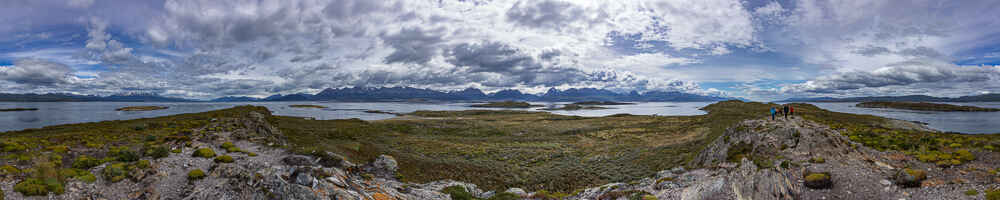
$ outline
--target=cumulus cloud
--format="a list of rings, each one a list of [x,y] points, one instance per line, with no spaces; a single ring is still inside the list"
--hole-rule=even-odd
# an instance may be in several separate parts
[[[895,64],[872,71],[854,71],[825,76],[804,83],[791,85],[781,88],[786,92],[834,93],[867,88],[879,88],[893,86],[908,86],[918,84],[941,84],[987,82],[995,82],[1000,81],[1000,68],[993,66],[957,66],[953,64],[925,61],[910,61]],[[928,85],[920,85],[924,88]]]
[[[0,80],[8,81],[20,84],[44,86],[50,86],[64,83],[68,83],[68,77],[73,71],[67,65],[36,59],[23,59],[15,61],[14,66],[0,67]]]

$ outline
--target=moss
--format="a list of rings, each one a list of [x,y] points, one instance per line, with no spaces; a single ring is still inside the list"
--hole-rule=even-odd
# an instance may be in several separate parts
[[[451,186],[443,188],[441,192],[447,194],[454,200],[474,200],[475,198],[472,194],[467,191],[465,187],[457,185],[453,185],[455,186]]]
[[[115,183],[113,182],[118,182],[127,178],[128,172],[126,169],[126,164],[124,163],[114,163],[110,165],[109,165],[102,170],[102,174],[105,179],[105,180]]]
[[[216,154],[215,153],[212,149],[208,148],[199,148],[201,149],[197,149],[192,155],[194,157],[212,158],[215,157]]]
[[[234,161],[234,160],[231,156],[227,155],[222,155],[215,158],[214,161],[218,163],[233,163]]]
[[[21,173],[21,169],[20,171],[17,167],[10,165],[2,165],[4,166],[0,166],[0,174],[17,174]]]
[[[829,173],[809,173],[803,178],[805,179],[804,186],[815,189],[823,189],[830,188],[832,185],[831,177]]]
[[[974,196],[979,194],[978,190],[974,189],[971,189],[964,192],[964,194],[968,196]]]
[[[990,191],[986,191],[984,196],[986,200],[1000,200],[1000,190],[988,190]]]
[[[964,149],[960,149],[955,152],[957,158],[962,161],[967,162],[968,162],[972,161],[976,159],[975,155],[973,154],[968,150]]]
[[[178,148],[171,150],[171,153],[182,153],[182,149],[181,148]]]
[[[155,159],[163,158],[169,156],[169,148],[157,145],[156,146],[152,146],[147,148],[144,152],[145,155],[151,157]]]
[[[14,187],[14,191],[21,193],[26,196],[38,196],[47,195],[49,192],[46,185],[46,182],[39,179],[33,178],[29,178],[17,183]]]
[[[69,150],[69,148],[67,146],[63,145],[54,145],[56,146],[52,146],[46,147],[46,150],[56,153],[63,154],[63,153],[67,153]]]
[[[237,147],[231,142],[225,142],[219,146],[222,147],[220,148],[227,149]]]
[[[141,160],[137,162],[136,161],[135,167],[139,169],[147,169],[151,167],[151,161],[147,160]]]
[[[1,143],[0,142],[0,146],[2,146],[2,148],[3,152],[18,152],[27,150],[27,146],[23,144],[16,142],[6,141]]]
[[[205,177],[206,177],[206,175],[202,170],[198,169],[190,170],[187,176],[189,180],[199,180]]]
[[[822,157],[814,157],[809,160],[810,163],[825,163],[825,159]]]
[[[663,183],[661,182],[672,181],[675,179],[672,177],[666,177],[658,179],[657,179],[655,183],[658,184]]]

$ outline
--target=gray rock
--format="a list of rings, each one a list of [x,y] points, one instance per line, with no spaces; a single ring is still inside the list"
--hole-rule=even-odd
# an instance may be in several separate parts
[[[288,165],[297,166],[311,166],[315,165],[310,157],[298,155],[291,155],[293,156],[288,156],[282,159],[282,163],[283,162]]]
[[[294,172],[291,177],[293,182],[293,183],[305,186],[312,187],[314,183],[314,179],[310,174],[307,169],[299,169]]]
[[[888,180],[884,179],[883,178],[880,182],[881,185],[886,186],[890,185],[892,183]]]
[[[356,165],[347,160],[346,157],[340,155],[332,152],[324,152],[320,154],[318,164],[319,164],[325,167],[346,168],[350,168]]]
[[[398,167],[397,163],[393,157],[386,155],[381,155],[374,161],[364,168],[365,172],[373,174],[377,177],[389,179],[394,179],[397,171]]]
[[[528,193],[524,190],[520,188],[510,188],[504,192],[509,193],[510,193],[521,196],[526,196],[527,194]]]
[[[684,189],[681,194],[681,200],[704,200],[727,199],[731,199],[731,197],[727,197],[724,192],[723,189],[726,182],[724,178],[718,177],[720,178],[714,178],[696,183],[689,187]]]

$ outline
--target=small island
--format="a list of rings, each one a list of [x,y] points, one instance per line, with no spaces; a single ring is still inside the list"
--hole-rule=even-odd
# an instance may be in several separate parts
[[[550,110],[548,111],[561,110],[569,111],[576,110],[594,110],[605,109],[609,109],[611,108],[596,106],[586,105],[574,104],[568,104],[558,108],[544,108],[540,110]]]
[[[887,108],[911,110],[924,111],[960,112],[993,112],[1000,111],[1000,109],[992,108],[986,108],[971,106],[965,106],[948,104],[917,102],[864,102],[856,104],[856,107],[873,108]]]
[[[124,107],[116,109],[116,111],[145,111],[158,110],[167,109],[170,107],[160,106],[130,106],[128,107]]]
[[[365,110],[364,113],[381,114],[388,114],[400,116],[402,116],[405,114],[399,113],[386,111],[378,110]]]
[[[475,107],[496,108],[524,108],[539,107],[543,107],[540,105],[533,105],[529,103],[525,102],[511,101],[504,101],[502,102],[493,102],[482,104],[470,105],[470,107]]]
[[[34,111],[39,110],[36,108],[9,108],[5,109],[0,109],[0,112],[8,112],[25,111]]]
[[[581,105],[631,105],[635,103],[622,102],[606,101],[586,101],[582,102],[576,102],[572,104]]]
[[[326,108],[328,107],[316,105],[289,105],[289,107],[298,108],[317,108],[319,109]]]

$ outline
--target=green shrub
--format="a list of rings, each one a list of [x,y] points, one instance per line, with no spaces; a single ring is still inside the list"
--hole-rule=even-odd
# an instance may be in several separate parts
[[[18,174],[22,172],[17,168],[11,165],[2,165],[4,166],[0,166],[0,174]]]
[[[17,152],[24,151],[28,148],[25,145],[17,142],[13,142],[8,141],[1,143],[0,142],[0,146],[2,146],[3,153],[4,152]]]
[[[169,149],[165,147],[161,146],[153,146],[151,147],[146,149],[144,152],[146,156],[149,156],[155,159],[163,158],[169,156]]]
[[[813,157],[815,158],[811,158],[810,161],[812,163],[825,163],[825,159],[821,157]]]
[[[805,176],[805,180],[804,185],[807,187],[814,189],[823,189],[830,188],[832,185],[831,177],[829,173],[810,173]]]
[[[151,161],[147,160],[141,160],[137,162],[136,161],[135,167],[139,169],[147,169],[151,167]]]
[[[198,169],[193,169],[195,170],[191,170],[188,174],[188,179],[191,180],[198,180],[203,178],[207,176],[206,175],[202,170]]]
[[[192,156],[195,157],[211,158],[215,157],[216,154],[215,153],[212,149],[208,148],[200,148],[195,151]]]
[[[229,142],[224,142],[220,147],[224,149],[227,149],[235,147],[235,145],[233,143]]]
[[[227,155],[222,155],[215,158],[214,161],[218,163],[233,163],[234,161],[234,160],[231,156]]]
[[[85,155],[81,155],[73,162],[72,166],[73,168],[82,169],[89,169],[99,165],[103,163],[102,160],[89,157]]]
[[[128,172],[125,167],[127,167],[125,163],[114,163],[110,165],[109,165],[102,170],[102,174],[105,179],[105,180],[115,183],[113,182],[118,182],[125,179],[128,174]]]
[[[1000,200],[1000,190],[990,190],[985,192],[985,198],[988,200]]]
[[[46,147],[46,150],[56,153],[62,154],[63,153],[67,153],[69,150],[67,146],[63,145],[55,145],[57,146],[52,146]]]
[[[172,153],[182,153],[182,149],[180,148],[175,149],[171,150]]]
[[[472,194],[467,191],[463,186],[453,185],[455,186],[444,187],[446,188],[442,189],[442,193],[449,194],[450,198],[454,200],[474,200],[475,198]]]
[[[38,196],[47,195],[49,191],[46,186],[44,181],[34,178],[29,178],[17,183],[14,187],[14,191],[21,193],[26,196]]]
[[[956,156],[959,160],[967,162],[972,161],[976,159],[975,155],[974,155],[969,151],[965,149],[962,149],[955,152]]]
[[[978,190],[974,189],[971,189],[964,192],[964,194],[968,196],[974,196],[979,194]]]
[[[126,147],[122,147],[125,149],[122,149],[111,154],[116,156],[118,161],[125,162],[132,162],[137,161],[140,159],[140,155],[136,152],[130,150]]]

